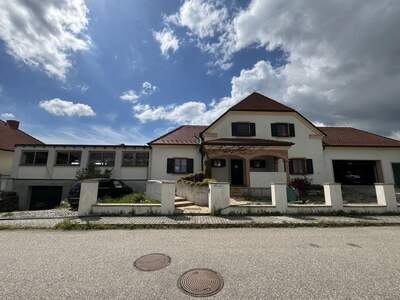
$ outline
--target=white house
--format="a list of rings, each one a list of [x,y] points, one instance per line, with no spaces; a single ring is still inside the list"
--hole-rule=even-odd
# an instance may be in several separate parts
[[[315,184],[334,182],[349,184],[372,185],[375,181],[400,185],[400,141],[392,139],[349,127],[317,127],[295,110],[260,94],[253,93],[228,110],[209,126],[184,125],[177,128],[143,146],[110,145],[20,145],[16,147],[13,169],[11,176],[14,180],[14,188],[20,196],[20,208],[28,208],[31,201],[37,193],[46,193],[52,189],[58,189],[58,197],[65,197],[75,179],[76,171],[93,163],[103,168],[112,168],[112,178],[122,179],[137,190],[144,190],[146,179],[176,180],[190,173],[205,172],[220,181],[230,182],[234,186],[253,188],[269,187],[272,182],[287,182],[293,178],[306,176]]]

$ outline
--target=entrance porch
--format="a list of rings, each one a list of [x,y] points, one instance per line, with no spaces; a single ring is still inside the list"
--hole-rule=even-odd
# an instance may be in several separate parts
[[[272,182],[277,182],[287,183],[289,178],[288,154],[288,150],[292,143],[275,141],[252,139],[247,139],[247,145],[239,145],[237,140],[244,140],[242,139],[232,139],[233,141],[224,145],[218,144],[214,141],[206,141],[203,147],[203,151],[205,170],[206,174],[218,181],[231,183],[232,186],[251,188],[269,188]]]

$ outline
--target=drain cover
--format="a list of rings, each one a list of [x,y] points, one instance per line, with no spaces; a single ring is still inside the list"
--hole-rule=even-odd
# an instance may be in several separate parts
[[[223,279],[220,274],[212,270],[208,269],[192,269],[182,274],[178,280],[178,287],[184,291],[187,295],[198,297],[208,297],[217,294],[223,287],[224,283]]]
[[[168,256],[164,254],[156,253],[151,254],[145,255],[139,258],[134,262],[134,266],[138,269],[142,271],[154,271],[159,270],[166,267],[170,264],[171,260],[172,259]]]

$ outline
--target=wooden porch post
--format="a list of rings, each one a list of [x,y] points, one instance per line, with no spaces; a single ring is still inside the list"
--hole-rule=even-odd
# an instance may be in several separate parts
[[[245,158],[245,170],[246,186],[250,187],[250,160],[247,158]]]
[[[288,159],[284,159],[285,168],[287,179],[287,180],[288,185],[290,181],[289,172],[289,161]]]

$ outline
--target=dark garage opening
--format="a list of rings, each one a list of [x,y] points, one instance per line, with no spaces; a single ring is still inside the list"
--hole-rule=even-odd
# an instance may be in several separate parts
[[[372,185],[378,181],[377,170],[377,166],[376,161],[349,160],[348,160],[333,160],[333,166],[334,172],[335,182],[347,185]]]
[[[31,189],[30,210],[34,210],[51,209],[56,207],[60,205],[62,198],[62,186],[32,186]]]

